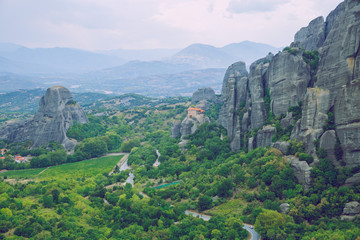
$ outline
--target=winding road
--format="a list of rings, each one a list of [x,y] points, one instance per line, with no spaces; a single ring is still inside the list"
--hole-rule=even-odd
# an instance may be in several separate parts
[[[244,224],[243,228],[248,231],[251,235],[251,240],[260,240],[261,238],[261,237],[255,230],[252,225],[246,224]]]
[[[161,162],[159,160],[160,155],[161,157],[160,151],[159,153],[158,149],[156,149],[157,158],[154,164],[153,163],[153,167],[158,167],[159,166]]]
[[[128,153],[122,153],[118,155],[124,155],[117,164],[119,167],[119,172],[124,171],[128,169],[132,169],[128,166],[127,162],[128,160]],[[250,233],[251,237],[250,240],[261,240],[261,236],[256,232],[252,225],[246,224],[244,224],[243,228]],[[211,216],[195,212],[190,210],[186,210],[184,214],[189,215],[196,217],[198,217],[208,222],[211,218]],[[133,187],[134,185],[134,176],[133,172],[130,172],[128,177],[124,185],[129,182]],[[153,166],[156,167],[160,165],[160,163],[158,160],[160,156],[160,154],[158,150],[156,150],[156,152],[158,156],[155,163],[154,162]],[[145,196],[149,197],[141,192],[139,193],[144,196]],[[115,168],[114,166],[114,169],[108,174],[112,174]],[[113,184],[106,187],[107,188],[117,184]]]
[[[250,240],[260,240],[261,238],[261,236],[254,230],[253,226],[248,224],[244,224],[243,228],[250,233],[251,237]],[[190,210],[186,210],[185,213],[186,215],[190,215],[196,217],[198,217],[206,221],[209,221],[211,218],[211,216],[203,214],[198,213]]]

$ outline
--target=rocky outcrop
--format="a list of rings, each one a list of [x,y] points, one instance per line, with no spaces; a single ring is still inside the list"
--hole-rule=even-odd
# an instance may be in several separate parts
[[[335,115],[336,132],[339,138],[343,152],[343,160],[346,164],[347,167],[353,167],[360,166],[360,99],[360,84],[359,80],[356,81],[354,80],[342,88],[336,98],[335,103],[334,115]]]
[[[195,132],[200,125],[206,122],[208,122],[209,124],[210,121],[208,117],[201,118],[201,119],[194,117],[187,116],[181,123],[180,128],[180,133],[181,137],[185,137]]]
[[[250,66],[249,81],[248,85],[249,89],[249,93],[251,100],[251,115],[250,120],[252,130],[253,129],[262,127],[265,121],[266,117],[266,113],[264,99],[265,93],[266,77],[266,73],[273,55],[269,54],[266,58],[261,59],[255,62]]]
[[[295,48],[290,51],[292,52],[286,51],[281,52],[274,56],[267,71],[267,85],[270,91],[271,105],[272,112],[277,116],[287,112],[290,106],[297,106],[299,102],[303,100],[305,96],[308,84],[311,80],[310,67],[303,59],[301,51]]]
[[[172,123],[172,124],[170,132],[171,134],[171,138],[176,138],[180,136],[181,136],[181,131],[180,133],[181,126],[181,122],[176,120]]]
[[[14,142],[22,142],[30,139],[32,143],[32,149],[44,145],[52,141],[58,142],[64,145],[66,149],[70,150],[74,148],[75,143],[69,140],[66,135],[66,132],[71,125],[76,121],[81,124],[89,122],[83,110],[73,99],[72,95],[69,90],[61,86],[56,86],[48,89],[45,95],[41,99],[39,105],[39,109],[32,120],[17,123],[3,127],[0,131],[0,136],[4,139],[8,139]]]
[[[308,26],[297,32],[290,47],[285,49],[274,56],[270,55],[252,64],[248,75],[243,63],[236,63],[230,66],[224,78],[222,93],[223,106],[220,112],[219,123],[227,129],[233,151],[237,151],[246,145],[250,149],[261,146],[272,146],[280,148],[282,152],[286,152],[284,144],[272,143],[271,131],[264,131],[263,126],[276,122],[276,127],[282,135],[293,127],[290,139],[304,142],[305,151],[314,157],[314,166],[318,161],[314,141],[319,142],[320,147],[326,150],[329,159],[338,167],[360,167],[360,29],[360,5],[358,0],[346,0],[328,15],[325,22],[323,17],[319,17],[310,22]],[[360,179],[353,176],[347,180],[353,184],[360,183]],[[318,57],[315,52],[304,54],[304,51],[318,51]],[[277,131],[277,138],[286,137],[286,135],[279,136]],[[293,164],[294,169],[300,164]],[[252,138],[246,137],[251,133]],[[333,122],[331,113],[335,117]],[[301,117],[299,110],[301,106]]]
[[[280,126],[284,129],[288,128],[289,126],[293,126],[294,124],[294,120],[292,112],[288,112],[284,118],[280,120]]]
[[[272,144],[272,139],[275,134],[275,128],[271,126],[267,125],[268,126],[264,126],[261,130],[259,130],[256,136],[256,146],[259,147],[264,147],[271,146]]]
[[[311,179],[310,175],[311,171],[311,167],[309,167],[308,163],[304,161],[299,161],[299,159],[297,157],[293,156],[286,156],[287,160],[290,162],[291,166],[294,170],[294,174],[300,184],[303,186],[304,190],[308,190],[310,188],[311,184]]]
[[[255,142],[253,141],[255,141],[254,137],[250,137],[248,141],[248,151],[249,151],[253,150],[256,146],[255,147]]]
[[[215,102],[216,100],[216,96],[214,90],[210,88],[200,88],[195,92],[193,93],[191,103],[192,104],[194,105],[201,101],[206,100],[206,101]]]
[[[308,88],[306,96],[304,100],[302,112],[302,118],[297,122],[295,127],[292,132],[291,139],[296,139],[300,141],[303,141],[305,145],[305,149],[307,153],[315,156],[316,152],[314,141],[320,137],[324,131],[323,128],[328,118],[327,114],[329,107],[329,90],[325,89],[315,88]]]
[[[192,98],[191,104],[195,105],[195,108],[189,108],[187,115],[181,122],[177,120],[173,121],[170,132],[172,138],[183,137],[187,136],[195,132],[200,125],[207,122],[208,124],[211,120],[205,115],[205,111],[209,109],[213,103],[218,105],[219,101],[216,96],[214,91],[210,88],[202,88],[197,90],[197,91],[193,93]]]
[[[346,0],[337,7],[335,11],[330,14],[327,20],[330,26],[326,28],[327,33],[325,42],[319,51],[320,55],[320,59],[315,86],[330,89],[330,105],[333,105],[335,97],[341,88],[352,80],[359,78],[359,65],[360,43],[359,34],[360,36],[360,14],[359,16],[360,7],[359,2],[355,0]]]
[[[244,107],[247,100],[247,86],[248,80],[246,68],[244,62],[238,62],[231,65],[227,70],[224,78],[222,90],[222,99],[223,105],[220,111],[218,123],[227,129],[227,133],[230,139],[231,144],[231,148],[234,152],[240,150],[241,146],[240,144],[241,134],[240,117],[239,113],[240,109]]]
[[[360,183],[360,172],[358,173],[357,173],[347,179],[346,180],[344,185],[347,186],[352,186]]]
[[[324,18],[321,16],[311,21],[307,27],[302,28],[295,34],[294,41],[299,43],[301,47],[308,51],[313,51],[319,49],[323,44],[325,40],[325,25]]]
[[[283,213],[287,214],[288,213],[290,209],[290,205],[287,203],[282,203],[280,206],[280,212]]]
[[[360,203],[356,201],[351,201],[353,202],[346,203],[342,213],[341,218],[343,220],[353,220],[355,217],[360,216]]]
[[[326,150],[327,156],[328,159],[332,161],[332,163],[336,166],[340,166],[340,164],[337,160],[335,154],[336,136],[336,134],[334,130],[328,130],[321,136],[320,141],[320,148]]]
[[[209,110],[213,103],[214,104],[219,104],[220,102],[216,95],[215,94],[214,90],[210,88],[202,88],[193,93],[191,103],[193,106],[194,104],[196,108],[200,108],[207,111],[208,110]]]
[[[290,143],[288,142],[275,142],[271,145],[274,149],[275,148],[281,151],[281,153],[285,155],[287,152],[287,150],[290,145]]]

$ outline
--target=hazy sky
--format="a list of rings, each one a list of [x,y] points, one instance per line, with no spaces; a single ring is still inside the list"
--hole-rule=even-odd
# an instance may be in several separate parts
[[[182,48],[193,43],[202,43],[209,44],[219,47],[231,43],[247,40],[270,44],[277,47],[289,45],[295,33],[302,27],[308,25],[309,21],[319,16],[327,16],[342,0],[193,0],[0,0],[0,42],[10,42],[32,47],[69,47],[93,50],[115,49],[119,48],[136,49],[165,48]]]

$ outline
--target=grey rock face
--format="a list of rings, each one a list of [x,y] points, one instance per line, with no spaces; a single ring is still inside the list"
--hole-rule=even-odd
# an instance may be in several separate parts
[[[322,45],[325,40],[325,25],[324,18],[321,16],[311,21],[307,27],[304,27],[299,30],[295,35],[294,40],[295,42],[299,42],[302,47],[306,50],[309,51],[313,51],[319,49]]]
[[[222,92],[222,102],[224,103],[220,111],[218,123],[227,129],[227,133],[230,139],[231,144],[231,148],[233,151],[237,151],[241,149],[240,142],[240,138],[241,128],[239,120],[239,114],[238,112],[241,106],[244,106],[247,100],[247,85],[248,81],[246,68],[245,63],[241,62],[237,62],[230,66],[227,71],[224,78]]]
[[[356,201],[351,201],[353,202],[346,203],[344,208],[343,210],[343,214],[346,215],[355,215],[360,214],[360,203]]]
[[[336,166],[340,166],[340,163],[337,161],[334,150],[335,149],[336,139],[336,134],[334,130],[328,130],[321,136],[320,141],[320,148],[322,148],[326,150],[327,154],[327,158],[332,161],[332,163]]]
[[[294,174],[300,184],[303,186],[304,190],[308,190],[311,185],[311,176],[310,178],[311,167],[309,167],[308,163],[304,161],[299,161],[299,159],[294,156],[286,156],[287,160],[290,162],[291,166],[294,170]]]
[[[320,56],[320,60],[317,75],[317,81],[315,86],[330,89],[330,105],[332,105],[339,89],[354,79],[359,79],[359,67],[360,41],[359,36],[360,34],[360,17],[359,13],[360,9],[360,5],[358,1],[354,0],[347,0],[338,6],[338,7],[328,18],[330,26],[327,29],[327,34],[325,42],[319,52]]]
[[[171,128],[170,132],[171,130],[171,138],[176,138],[180,136],[181,135],[180,133],[181,123],[182,122],[178,121],[175,120],[172,124]]]
[[[288,112],[285,117],[286,118],[281,119],[280,124],[281,127],[285,129],[291,125],[294,125],[294,121],[292,112]]]
[[[281,153],[285,155],[290,144],[289,142],[276,142],[272,144],[272,147],[277,149],[281,151]]]
[[[1,137],[16,142],[21,142],[27,140],[32,140],[32,148],[38,147],[46,144],[51,141],[55,141],[61,143],[68,149],[74,148],[75,144],[68,139],[65,133],[75,120],[76,121],[81,124],[89,122],[83,110],[78,104],[74,102],[71,94],[68,89],[61,86],[56,86],[48,89],[45,95],[41,99],[39,105],[39,109],[32,120],[11,125],[6,126],[0,130]]]
[[[209,122],[211,121],[207,118],[209,117],[203,117],[205,118],[200,120],[196,118],[192,118],[187,116],[181,123],[180,129],[180,133],[181,137],[184,137],[189,135],[195,132],[200,125],[206,122],[210,123]]]
[[[304,142],[306,152],[314,156],[316,155],[316,150],[313,141],[317,139],[321,136],[323,132],[323,128],[328,118],[327,114],[329,107],[329,90],[325,89],[315,88],[308,88],[306,96],[304,100],[302,113],[302,117],[296,124],[293,130],[291,135],[291,139],[296,139]]]
[[[181,123],[180,131],[180,135],[183,137],[190,135],[193,131],[194,133],[196,129],[196,122],[186,117]]]
[[[191,104],[195,104],[203,100],[205,100],[215,102],[216,98],[216,96],[214,90],[210,88],[202,88],[193,93],[192,97]]]
[[[248,141],[248,151],[250,151],[254,149],[255,147],[254,139],[255,141],[254,137],[250,137]]]
[[[351,177],[347,179],[346,180],[344,185],[347,186],[352,186],[356,184],[359,184],[360,182],[360,173],[357,173],[355,174]]]
[[[267,78],[268,82],[267,85],[270,91],[271,103],[271,109],[273,113],[277,116],[283,113],[286,113],[289,107],[298,105],[298,102],[303,100],[305,96],[307,87],[309,82],[311,78],[310,71],[310,67],[304,62],[301,52],[294,54],[284,51],[277,54],[272,60],[269,66],[267,73]]]
[[[259,130],[256,136],[256,146],[259,147],[264,147],[271,146],[272,144],[272,139],[275,134],[275,128],[269,125],[266,126],[265,126],[260,130]]]
[[[280,206],[280,212],[283,213],[287,214],[288,213],[290,209],[290,205],[287,203],[282,203]]]
[[[336,131],[340,141],[343,151],[343,159],[345,162],[347,167],[354,167],[360,165],[360,98],[360,81],[352,81],[345,86],[340,90],[338,95],[335,101],[335,115]]]
[[[252,129],[262,127],[266,118],[266,113],[265,109],[264,100],[266,79],[266,73],[273,55],[271,54],[264,58],[259,60],[255,62],[250,66],[249,81],[248,85],[251,98],[251,118],[250,120]]]

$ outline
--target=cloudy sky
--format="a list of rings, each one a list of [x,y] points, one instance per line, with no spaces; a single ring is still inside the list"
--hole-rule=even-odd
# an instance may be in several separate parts
[[[247,40],[269,44],[278,47],[289,45],[296,31],[305,26],[313,19],[318,16],[326,16],[343,0],[197,0],[0,0],[0,42],[9,42],[23,45],[29,47],[70,47],[91,50],[99,50],[123,48],[128,49],[175,48],[183,48],[193,43],[200,43],[209,44],[219,47],[232,43]]]

